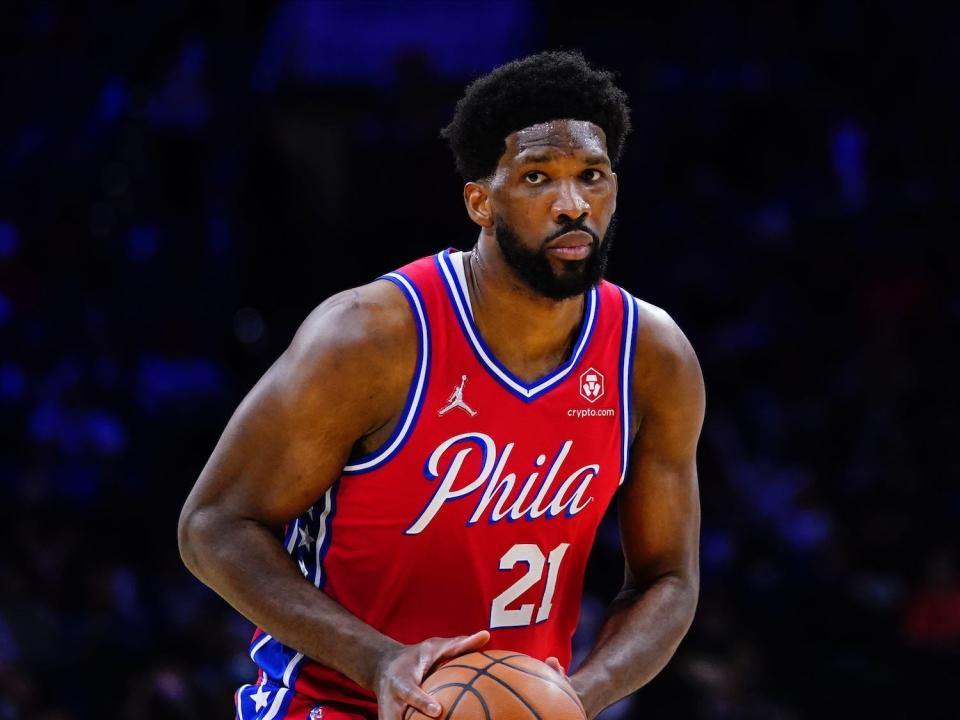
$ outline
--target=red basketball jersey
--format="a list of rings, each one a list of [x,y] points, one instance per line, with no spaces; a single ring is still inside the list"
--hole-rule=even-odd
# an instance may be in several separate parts
[[[391,437],[377,452],[354,460],[311,510],[286,527],[285,543],[307,580],[373,628],[403,643],[491,630],[488,647],[519,651],[542,660],[553,654],[567,668],[580,608],[584,571],[597,528],[625,473],[629,440],[631,368],[635,338],[636,300],[606,280],[587,292],[580,333],[569,359],[551,373],[531,383],[516,378],[490,351],[474,324],[459,251],[447,249],[382,277],[404,292],[419,332],[417,365],[401,419]],[[285,717],[294,694],[376,716],[375,696],[341,674],[304,656],[257,629],[249,652],[261,670],[257,682],[237,691],[238,715],[268,719]]]

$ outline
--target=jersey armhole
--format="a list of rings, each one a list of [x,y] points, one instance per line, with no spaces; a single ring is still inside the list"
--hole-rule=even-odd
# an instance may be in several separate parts
[[[425,396],[429,375],[430,353],[430,334],[422,297],[411,279],[400,272],[391,272],[376,279],[391,281],[403,292],[413,314],[417,330],[417,360],[413,379],[410,385],[402,414],[390,437],[378,449],[347,464],[343,469],[343,474],[352,474],[368,472],[383,465],[399,452],[413,430]]]
[[[639,309],[636,299],[620,287],[623,304],[623,312],[619,366],[619,376],[618,381],[620,394],[621,412],[621,471],[618,486],[624,483],[628,469],[631,421],[633,405],[632,398],[632,381]]]

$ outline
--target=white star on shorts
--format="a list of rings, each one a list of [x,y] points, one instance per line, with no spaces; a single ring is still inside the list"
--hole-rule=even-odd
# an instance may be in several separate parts
[[[256,702],[256,710],[258,711],[267,706],[270,694],[270,691],[265,690],[262,683],[258,688],[258,692],[250,697]]]
[[[298,547],[306,547],[309,549],[310,545],[314,542],[314,538],[310,535],[308,529],[300,527],[298,530],[300,534],[300,538],[299,542]]]

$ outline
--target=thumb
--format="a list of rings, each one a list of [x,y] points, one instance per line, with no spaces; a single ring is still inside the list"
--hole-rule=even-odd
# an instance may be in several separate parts
[[[461,636],[452,640],[444,649],[440,656],[436,659],[444,659],[456,657],[479,649],[485,645],[490,639],[490,633],[486,630],[482,630],[469,636]]]
[[[544,663],[559,673],[564,676],[566,675],[565,670],[556,657],[552,656],[546,659]]]
[[[399,694],[399,698],[407,705],[413,708],[421,714],[434,718],[440,716],[443,710],[442,706],[437,702],[436,698],[427,693],[420,686],[408,686],[404,691]],[[388,716],[390,720],[394,720],[394,716]]]
[[[471,650],[478,649],[487,643],[490,638],[490,633],[486,630],[481,630],[471,635],[458,637],[453,644],[454,647],[458,648],[461,653]]]
[[[489,642],[491,636],[488,630],[482,630],[462,639],[461,646],[463,651],[479,649]]]

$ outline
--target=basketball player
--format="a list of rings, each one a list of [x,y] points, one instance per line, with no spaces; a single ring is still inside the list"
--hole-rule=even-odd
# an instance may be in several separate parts
[[[630,128],[627,99],[608,72],[592,68],[578,52],[544,52],[500,67],[470,85],[444,132],[463,177],[466,212],[481,230],[471,251],[443,250],[327,300],[308,316],[289,346],[239,405],[183,507],[178,534],[182,557],[189,569],[258,627],[249,648],[259,676],[234,694],[238,718],[374,718],[398,720],[408,705],[436,718],[441,709],[419,685],[437,661],[480,649],[516,649],[564,670],[569,664],[588,554],[605,510],[616,495],[625,563],[624,581],[589,656],[569,678],[589,718],[651,680],[668,662],[692,622],[698,595],[699,506],[695,454],[705,406],[702,376],[693,348],[668,314],[602,279],[610,249],[619,178],[613,171]]]

